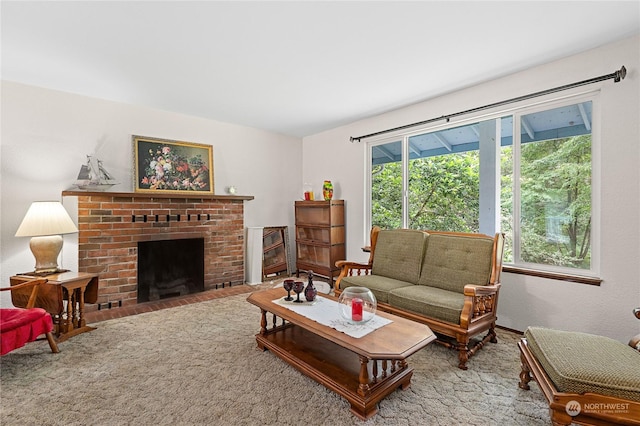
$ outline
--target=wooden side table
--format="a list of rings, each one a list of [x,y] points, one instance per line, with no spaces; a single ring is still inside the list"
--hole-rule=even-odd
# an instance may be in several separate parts
[[[43,308],[52,315],[54,321],[56,340],[62,342],[76,335],[96,329],[87,325],[84,316],[84,303],[96,303],[98,295],[98,275],[87,273],[69,271],[45,276],[47,283],[41,286],[34,306]],[[17,308],[26,306],[28,296],[25,300],[25,295],[18,292],[12,292],[12,302]],[[26,273],[10,277],[10,282],[12,286],[38,277]]]

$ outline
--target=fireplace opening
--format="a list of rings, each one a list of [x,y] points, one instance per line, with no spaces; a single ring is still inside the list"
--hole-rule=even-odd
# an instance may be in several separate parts
[[[138,290],[137,299],[138,303],[151,301],[190,294],[204,291],[204,238],[194,238],[192,239],[182,239],[138,242]]]

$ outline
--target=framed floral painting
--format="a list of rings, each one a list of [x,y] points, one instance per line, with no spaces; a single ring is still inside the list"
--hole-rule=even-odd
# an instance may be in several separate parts
[[[134,191],[139,192],[198,192],[214,194],[213,163],[213,148],[209,145],[161,139],[156,138],[133,135],[134,165]]]

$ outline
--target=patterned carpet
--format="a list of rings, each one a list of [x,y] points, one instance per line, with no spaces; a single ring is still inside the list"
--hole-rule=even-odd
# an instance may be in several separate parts
[[[404,391],[398,390],[383,400],[376,416],[365,422],[352,415],[345,400],[303,375],[270,353],[257,350],[254,337],[259,329],[259,309],[245,301],[248,295],[239,295],[96,323],[97,330],[77,336],[61,344],[59,354],[51,354],[46,341],[32,343],[1,358],[1,394],[0,425],[361,425],[550,425],[546,401],[535,384],[529,392],[518,389],[519,359],[515,334],[498,329],[499,344],[489,344],[469,361],[469,371],[458,370],[456,353],[434,343],[408,359],[414,371],[411,387]]]

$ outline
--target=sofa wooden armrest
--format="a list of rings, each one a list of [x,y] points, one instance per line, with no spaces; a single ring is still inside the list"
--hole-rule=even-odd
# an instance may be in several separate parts
[[[469,284],[464,287],[464,292],[465,296],[469,296],[474,297],[479,296],[492,295],[498,293],[501,284],[491,285],[475,285]]]
[[[464,328],[469,328],[470,323],[481,320],[484,317],[491,316],[495,316],[496,312],[498,295],[501,284],[483,286],[477,285],[465,285],[464,290],[465,300],[460,319],[460,326]]]
[[[340,282],[344,276],[349,276],[370,275],[372,267],[371,263],[361,263],[349,261],[342,260],[336,262],[336,267],[340,268],[340,273],[336,280],[335,289],[340,290]]]

